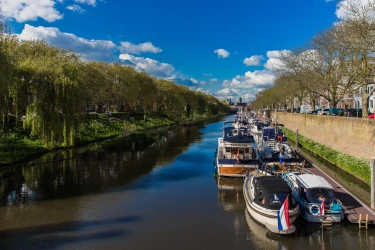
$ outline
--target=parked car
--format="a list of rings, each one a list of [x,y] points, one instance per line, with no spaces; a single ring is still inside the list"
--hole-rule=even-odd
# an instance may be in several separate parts
[[[315,111],[311,111],[310,114],[320,114],[318,113],[322,110],[320,109],[316,109]]]
[[[375,119],[375,114],[372,114],[368,116],[368,118]]]
[[[339,114],[340,116],[353,117],[362,117],[362,109],[358,109],[350,108],[352,109],[348,109],[342,110]]]
[[[317,114],[325,115],[329,115],[334,116],[339,115],[339,113],[344,109],[338,108],[331,108],[327,109],[324,109]]]
[[[329,114],[329,109],[323,109],[319,111],[318,114],[321,115],[329,115],[330,113]]]

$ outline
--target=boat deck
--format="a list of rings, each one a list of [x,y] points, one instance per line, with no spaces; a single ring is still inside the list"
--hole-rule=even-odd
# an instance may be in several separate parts
[[[341,185],[328,175],[321,170],[314,164],[313,164],[300,154],[299,155],[306,160],[305,168],[310,171],[314,174],[324,177],[332,186],[335,190],[336,196],[342,203],[342,207],[345,215],[348,220],[352,223],[358,223],[360,215],[362,215],[362,220],[365,220],[367,214],[369,219],[369,224],[375,224],[375,212],[367,205],[361,201]]]

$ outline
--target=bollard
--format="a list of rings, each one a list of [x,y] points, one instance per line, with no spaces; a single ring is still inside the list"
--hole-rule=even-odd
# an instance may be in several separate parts
[[[296,129],[296,139],[295,143],[296,143],[295,149],[298,150],[298,129]]]
[[[375,167],[375,157],[372,157],[370,163],[371,179],[371,209],[375,210]]]

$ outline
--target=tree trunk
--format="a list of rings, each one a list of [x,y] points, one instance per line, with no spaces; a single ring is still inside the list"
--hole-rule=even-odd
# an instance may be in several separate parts
[[[366,93],[366,91],[363,91],[361,98],[362,100],[362,117],[368,118],[367,117],[369,114],[369,97],[374,93],[375,89],[374,87],[374,89],[369,92],[371,93]]]

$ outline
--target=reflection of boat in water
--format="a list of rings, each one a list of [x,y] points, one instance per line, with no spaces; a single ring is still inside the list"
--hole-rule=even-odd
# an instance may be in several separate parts
[[[249,230],[249,235],[248,240],[250,240],[255,249],[262,249],[295,250],[302,249],[306,250],[325,249],[371,249],[371,243],[375,243],[375,236],[367,238],[367,234],[364,230],[361,236],[361,230],[358,240],[358,225],[353,225],[335,224],[331,229],[322,229],[321,225],[314,223],[309,223],[299,218],[295,223],[297,229],[295,234],[289,235],[281,235],[272,233],[259,223],[253,219],[246,209],[244,212],[245,220]]]
[[[282,176],[291,188],[294,196],[300,204],[303,218],[310,222],[316,222],[320,223],[324,220],[328,220],[336,223],[340,222],[344,219],[344,215],[340,203],[336,197],[333,187],[321,176],[309,174],[289,173]]]
[[[290,187],[284,182],[282,178],[274,176],[268,176],[253,172],[245,178],[243,190],[247,209],[253,218],[260,223],[266,226],[270,231],[281,234],[290,234],[294,232],[295,228],[293,224],[299,213],[299,207],[297,202],[293,197]],[[288,207],[290,227],[281,231],[279,228],[278,213],[286,200],[288,200]]]
[[[218,197],[219,203],[223,206],[224,210],[229,212],[243,210],[245,207],[245,203],[242,190],[243,186],[243,179],[235,178],[224,178],[216,177],[215,176],[218,187]]]
[[[257,249],[273,249],[271,250],[278,249],[282,250],[299,249],[303,248],[297,248],[298,242],[301,241],[299,238],[292,236],[293,237],[288,237],[277,234],[271,233],[270,231],[253,219],[247,210],[245,210],[244,214],[247,226],[248,226],[249,230],[250,237],[249,238],[256,248]],[[307,243],[303,243],[302,246]]]

